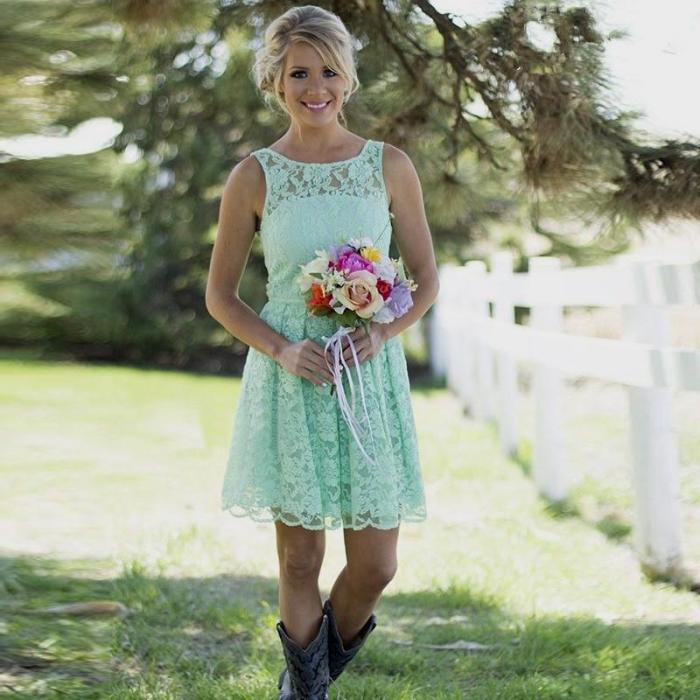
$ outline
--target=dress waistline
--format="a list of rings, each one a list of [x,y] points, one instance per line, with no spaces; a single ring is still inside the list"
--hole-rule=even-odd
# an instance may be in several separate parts
[[[305,307],[306,302],[305,298],[300,295],[299,296],[289,297],[274,295],[268,295],[268,302],[287,304],[298,305],[304,305]]]

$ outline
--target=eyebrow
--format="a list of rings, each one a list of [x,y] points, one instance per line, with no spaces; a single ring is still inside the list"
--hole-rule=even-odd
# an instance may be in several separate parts
[[[296,69],[301,69],[308,70],[308,67],[302,66],[291,66],[289,70]],[[323,66],[326,67],[330,67],[328,66]]]

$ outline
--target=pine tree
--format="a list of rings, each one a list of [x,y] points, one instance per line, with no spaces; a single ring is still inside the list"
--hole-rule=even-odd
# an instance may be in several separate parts
[[[135,361],[154,361],[183,366],[224,366],[231,357],[231,339],[205,312],[203,298],[221,191],[230,169],[253,149],[276,140],[286,128],[286,116],[269,112],[254,88],[249,69],[261,28],[293,3],[274,1],[210,0],[47,2],[12,0],[0,18],[0,57],[9,69],[1,79],[5,108],[0,124],[5,135],[63,131],[92,116],[109,116],[124,125],[111,150],[85,156],[23,160],[1,154],[4,257],[18,261],[40,257],[66,261],[60,271],[25,277],[31,293],[54,303],[33,337],[59,339],[71,349]],[[619,112],[609,101],[609,80],[602,61],[606,45],[620,34],[602,35],[590,10],[554,1],[513,0],[492,18],[473,26],[423,0],[341,0],[321,4],[339,14],[360,44],[358,53],[361,88],[346,108],[349,129],[405,149],[421,174],[427,211],[439,258],[463,260],[504,244],[525,256],[531,231],[549,244],[549,251],[577,263],[594,262],[625,248],[641,222],[673,216],[698,217],[698,144],[655,140],[634,127],[634,113]],[[264,302],[262,250],[256,237],[240,292],[256,308]],[[552,45],[542,48],[530,37],[533,24],[550,33]],[[568,221],[587,232],[583,240]],[[237,344],[238,362],[246,349]]]

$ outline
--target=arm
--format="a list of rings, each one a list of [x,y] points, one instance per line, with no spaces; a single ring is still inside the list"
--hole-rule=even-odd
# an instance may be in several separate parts
[[[401,257],[409,274],[419,287],[412,293],[413,305],[404,315],[387,324],[377,324],[384,333],[386,340],[398,334],[421,318],[434,303],[439,291],[439,277],[430,233],[424,209],[422,190],[418,175],[409,157],[401,150],[389,144],[385,144],[384,168],[391,209],[394,214],[394,232]]]
[[[267,324],[253,309],[242,301],[238,295],[240,281],[247,262],[255,232],[256,204],[264,187],[264,174],[260,165],[253,156],[248,156],[233,168],[225,185],[221,200],[217,233],[212,253],[206,290],[206,307],[209,313],[232,335],[277,361],[281,351],[291,343]]]

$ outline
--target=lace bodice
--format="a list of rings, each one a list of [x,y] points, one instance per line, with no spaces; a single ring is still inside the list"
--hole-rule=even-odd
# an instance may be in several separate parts
[[[388,253],[391,236],[391,219],[382,168],[383,143],[368,139],[359,153],[352,158],[328,163],[309,163],[293,160],[269,148],[262,148],[252,152],[265,172],[266,192],[260,226],[260,233],[268,276],[267,289],[268,299],[304,302],[295,280],[300,265],[313,259],[317,249],[343,243],[352,238],[366,235],[371,237],[382,252]]]

